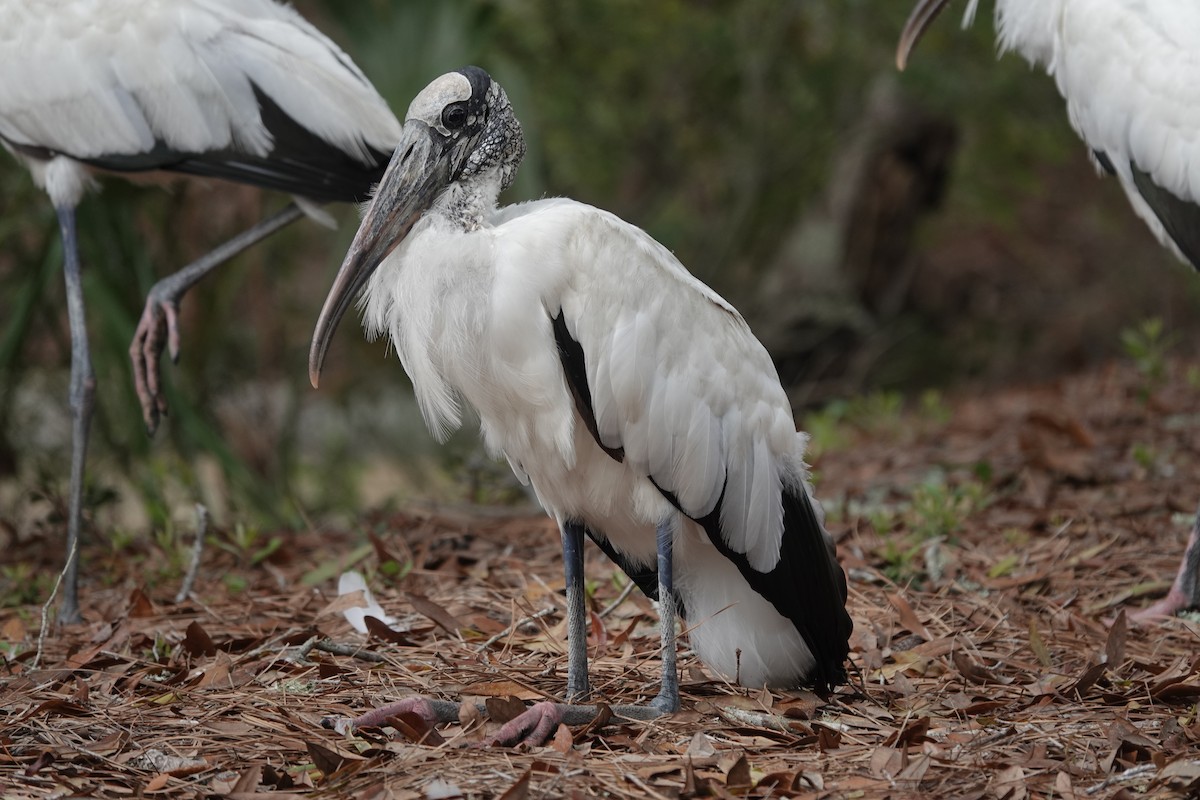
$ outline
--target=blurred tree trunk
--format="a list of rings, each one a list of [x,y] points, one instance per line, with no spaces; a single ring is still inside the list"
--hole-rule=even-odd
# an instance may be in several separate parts
[[[891,75],[876,80],[861,119],[836,156],[825,198],[802,215],[763,276],[753,309],[755,328],[773,356],[794,405],[809,405],[859,390],[875,360],[889,347],[886,324],[902,311],[915,268],[912,245],[920,219],[939,205],[957,143],[957,129],[951,120],[929,113],[906,99]]]

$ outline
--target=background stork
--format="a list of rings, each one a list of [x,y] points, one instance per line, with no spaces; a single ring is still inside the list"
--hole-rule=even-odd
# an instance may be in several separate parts
[[[1144,220],[1159,241],[1192,267],[1200,269],[1200,108],[1200,5],[1184,0],[996,0],[995,17],[1000,52],[1014,50],[1052,76],[1067,105],[1069,120],[1103,171],[1117,177],[1137,215]],[[1171,615],[1187,607],[1200,606],[1200,519],[1198,515],[1169,595],[1134,616],[1141,619]],[[913,47],[931,22],[951,0],[918,0],[902,33],[897,53],[897,66],[903,70]],[[970,0],[963,23],[971,23],[979,0]]]
[[[594,207],[561,198],[497,208],[497,197],[512,181],[525,150],[521,129],[502,88],[478,67],[467,67],[436,79],[411,102],[397,150],[332,287],[313,335],[309,373],[315,387],[336,324],[362,288],[368,336],[389,335],[414,386],[426,423],[441,438],[461,425],[464,402],[479,414],[484,443],[531,486],[560,525],[567,587],[569,654],[567,699],[588,697],[582,549],[585,532],[649,594],[660,600],[663,665],[660,691],[646,711],[657,715],[679,707],[675,659],[675,613],[687,617],[691,644],[705,664],[747,686],[831,685],[843,679],[851,622],[845,610],[846,583],[806,484],[805,435],[798,432],[771,360],[736,310],[686,271],[671,253],[638,228]],[[540,704],[514,725],[548,733],[559,717],[554,704]]]
[[[77,620],[77,563],[84,468],[95,383],[88,346],[74,213],[96,172],[140,173],[159,171],[218,177],[293,193],[301,204],[362,200],[379,177],[399,133],[399,124],[383,100],[347,55],[291,8],[270,0],[107,0],[103,4],[86,0],[0,0],[0,142],[29,168],[37,184],[47,191],[58,215],[63,239],[72,353],[70,397],[73,447],[71,466],[66,583],[59,619]],[[175,310],[182,294],[208,270],[302,215],[295,203],[153,288],[131,349],[138,391],[148,425],[152,430],[164,405],[158,390],[157,365],[165,328],[173,357],[179,352]]]

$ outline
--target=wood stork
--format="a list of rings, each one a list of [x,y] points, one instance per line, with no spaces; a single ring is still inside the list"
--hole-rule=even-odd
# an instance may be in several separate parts
[[[426,423],[438,438],[461,426],[465,404],[478,414],[486,447],[504,457],[560,525],[567,591],[569,652],[567,698],[571,702],[588,696],[582,544],[586,533],[660,606],[663,667],[660,691],[643,713],[673,712],[679,705],[675,660],[675,613],[686,616],[692,648],[709,667],[747,686],[834,685],[843,679],[852,623],[845,609],[847,586],[806,481],[805,435],[798,432],[772,362],[737,311],[701,282],[645,232],[604,211],[563,198],[497,207],[497,195],[512,182],[526,148],[520,126],[501,87],[479,67],[467,67],[435,79],[410,103],[401,140],[323,306],[312,340],[309,369],[315,387],[334,330],[356,294],[363,290],[364,324],[370,338],[388,334],[412,382]],[[532,708],[517,726],[557,719],[552,705]]]
[[[397,119],[351,59],[294,10],[273,0],[0,0],[0,142],[27,166],[56,209],[62,231],[72,350],[70,398],[73,426],[67,574],[60,620],[78,620],[76,577],[84,467],[95,382],[88,349],[74,212],[97,172],[138,173],[161,171],[223,178],[293,193],[303,203],[363,200],[380,176],[401,129]],[[157,365],[165,326],[173,358],[179,352],[175,310],[183,293],[202,275],[246,247],[302,215],[295,202],[220,249],[158,284],[151,293],[131,351],[142,406],[151,431],[164,404],[158,392]]]
[[[1099,168],[1118,178],[1136,214],[1143,219],[1161,243],[1194,268],[1200,269],[1200,140],[1196,135],[1200,111],[1200,5],[1186,0],[996,0],[995,15],[1000,51],[1014,50],[1052,76],[1067,104],[1070,124],[1087,145]],[[1133,616],[1140,620],[1172,615],[1185,608],[1200,606],[1200,517],[1199,513],[1169,595]],[[902,33],[896,55],[900,70],[925,29],[950,0],[918,0]],[[964,23],[970,24],[979,0],[969,0]]]

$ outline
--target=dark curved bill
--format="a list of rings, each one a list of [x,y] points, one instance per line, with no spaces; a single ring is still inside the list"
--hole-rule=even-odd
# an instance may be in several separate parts
[[[324,303],[312,339],[309,358],[309,374],[312,385],[317,387],[325,356],[334,333],[344,314],[381,262],[402,242],[416,222],[449,183],[450,158],[437,141],[437,135],[422,123],[409,120],[403,127],[400,141]]]
[[[909,55],[931,23],[945,7],[949,4],[950,0],[920,0],[913,9],[902,31],[896,54],[896,66],[901,72],[905,69]]]

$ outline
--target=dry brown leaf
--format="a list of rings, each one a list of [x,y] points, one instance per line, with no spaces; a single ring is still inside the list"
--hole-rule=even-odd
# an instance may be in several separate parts
[[[25,641],[28,635],[27,629],[22,619],[17,616],[12,616],[3,622],[0,626],[0,639],[11,644]]]
[[[992,787],[992,793],[1000,800],[1025,800],[1028,794],[1026,786],[1024,770],[1018,765],[1013,764],[998,771],[995,775]]]
[[[1105,660],[1109,669],[1115,672],[1122,666],[1125,660],[1125,653],[1128,627],[1125,609],[1120,609],[1110,629],[1105,645]]]
[[[551,748],[563,754],[569,753],[572,749],[573,745],[573,737],[570,730],[566,725],[560,724],[556,730],[549,744]]]
[[[153,777],[146,783],[145,790],[147,793],[151,793],[160,791],[166,787],[172,776],[168,773],[159,773]]]
[[[230,790],[230,794],[246,794],[253,793],[262,782],[263,776],[263,766],[255,764],[251,766],[243,771],[236,782]]]
[[[158,613],[150,599],[140,587],[132,590],[128,599],[126,616],[133,618],[144,618],[156,616]]]
[[[483,697],[513,697],[525,701],[535,701],[543,699],[544,694],[511,680],[502,680],[473,683],[463,687],[462,694]]]
[[[1070,775],[1066,772],[1060,770],[1056,775],[1054,790],[1061,796],[1062,800],[1075,800],[1077,798]]]
[[[974,662],[967,654],[960,650],[952,652],[952,660],[956,668],[972,684],[1001,684],[1009,682],[995,675],[992,671]]]
[[[930,725],[930,717],[923,717],[907,721],[902,728],[889,735],[883,742],[884,746],[899,748],[918,745],[929,740],[927,736]]]
[[[194,656],[212,657],[216,654],[217,649],[212,639],[198,621],[194,620],[187,627],[182,645],[185,651]]]
[[[489,717],[492,721],[502,724],[512,720],[526,711],[526,704],[515,697],[485,697],[484,703]]]
[[[523,775],[498,798],[498,800],[526,800],[529,795],[529,789],[532,770],[527,770]]]
[[[725,772],[725,785],[729,788],[735,790],[748,790],[752,785],[751,771],[749,763],[744,753],[740,753],[734,761]]]
[[[432,621],[447,632],[455,635],[466,626],[437,603],[420,594],[409,592],[407,598],[415,610]]]
[[[396,630],[375,616],[365,614],[363,618],[369,637],[381,640],[388,643],[403,647],[412,647],[417,645],[406,634]]]
[[[917,616],[910,603],[902,594],[896,593],[887,594],[887,599],[896,610],[902,626],[912,633],[920,636],[927,642],[933,641],[933,637]]]

